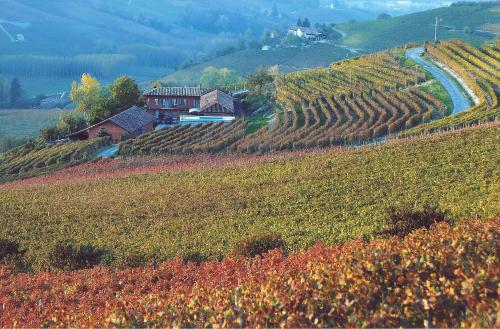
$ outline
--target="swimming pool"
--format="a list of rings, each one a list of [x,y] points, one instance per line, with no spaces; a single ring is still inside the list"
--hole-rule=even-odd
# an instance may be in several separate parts
[[[180,116],[180,121],[179,121],[181,125],[191,125],[203,123],[215,123],[222,122],[229,123],[235,120],[235,117],[231,116],[195,116],[184,115]]]

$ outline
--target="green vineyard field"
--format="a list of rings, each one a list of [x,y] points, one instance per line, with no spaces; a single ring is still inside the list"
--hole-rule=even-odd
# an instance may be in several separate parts
[[[423,138],[395,141],[377,146],[368,146],[352,150],[333,150],[318,154],[252,164],[210,169],[209,165],[197,169],[119,177],[115,175],[94,180],[68,178],[49,184],[15,182],[0,188],[0,239],[15,239],[26,251],[26,256],[35,269],[51,268],[46,257],[53,244],[63,240],[75,245],[89,245],[111,252],[114,265],[132,266],[155,260],[162,261],[191,252],[216,259],[229,253],[241,238],[272,231],[281,235],[291,250],[302,250],[321,240],[330,245],[353,238],[372,235],[386,225],[388,207],[409,204],[419,207],[427,202],[435,204],[455,218],[477,218],[494,216],[499,213],[499,175],[497,159],[499,125],[495,123],[488,126]]]

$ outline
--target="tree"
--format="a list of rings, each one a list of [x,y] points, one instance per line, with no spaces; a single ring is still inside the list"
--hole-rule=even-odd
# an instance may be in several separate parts
[[[73,133],[81,130],[87,127],[87,122],[81,113],[75,112],[69,112],[61,115],[57,124],[43,128],[40,132],[40,138],[48,142],[63,138]]]
[[[378,15],[377,19],[380,20],[388,19],[392,17],[392,16],[386,13],[382,13]]]
[[[300,27],[304,26],[303,25],[301,18],[299,18],[297,22],[297,26]]]
[[[75,112],[68,112],[61,115],[58,122],[57,127],[62,135],[66,136],[70,134],[81,130],[87,128],[87,123],[84,117],[81,113]]]
[[[311,25],[307,17],[306,17],[303,22],[302,26],[308,28],[312,27],[311,26]]]
[[[4,78],[1,75],[0,77],[0,107],[7,101],[7,97],[6,93],[7,85]]]
[[[104,93],[98,81],[89,74],[83,74],[79,85],[77,82],[72,82],[71,99],[76,105],[77,111],[82,112],[90,124],[96,123],[109,117],[113,112],[113,108],[114,106],[112,97],[108,93]]]
[[[18,78],[14,78],[11,83],[10,92],[10,102],[12,106],[14,106],[19,103],[20,99],[21,101],[23,91],[21,86],[20,81]]]
[[[204,69],[200,78],[200,84],[204,87],[208,88],[219,87],[235,83],[238,81],[238,77],[235,72],[226,68],[216,68],[211,66]]]
[[[256,74],[250,75],[247,79],[247,84],[250,90],[261,95],[263,94],[264,89],[266,86],[274,81],[274,78],[270,70],[265,68],[260,67],[256,70]]]
[[[57,126],[47,126],[49,127],[42,128],[40,132],[40,138],[47,142],[57,140],[62,137],[62,136]]]
[[[280,42],[282,46],[286,47],[293,46],[298,46],[302,45],[302,40],[300,37],[290,34],[289,34],[282,38]]]
[[[132,78],[127,76],[123,76],[116,79],[113,84],[108,87],[109,92],[115,103],[118,109],[118,111],[122,111],[131,107],[138,104],[141,94],[138,86]]]

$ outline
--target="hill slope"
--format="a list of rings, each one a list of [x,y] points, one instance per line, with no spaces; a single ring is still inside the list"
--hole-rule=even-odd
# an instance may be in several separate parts
[[[240,51],[224,56],[218,57],[208,61],[183,69],[173,72],[161,79],[162,82],[169,83],[176,83],[182,85],[194,85],[198,84],[200,76],[205,68],[210,66],[217,67],[227,67],[237,72],[238,76],[245,77],[255,72],[258,67],[268,67],[278,65],[280,72],[288,72],[300,70],[313,67],[326,66],[335,61],[339,61],[352,55],[347,49],[332,45],[326,44],[315,44],[305,48],[276,48],[268,51],[256,50],[246,50]]]
[[[412,14],[386,19],[347,24],[341,24],[337,27],[347,35],[342,41],[342,44],[350,47],[363,49],[369,52],[392,48],[398,45],[409,43],[421,43],[434,40],[434,28],[436,17],[440,19],[438,31],[438,39],[443,40],[455,38],[459,38],[466,42],[479,45],[484,41],[499,36],[500,18],[500,1],[488,3],[469,3],[455,4],[450,6]],[[467,27],[470,29],[470,34],[463,30]]]
[[[497,177],[499,173],[497,162],[499,124],[489,126],[426,138],[420,138],[345,151],[327,151],[321,154],[240,166],[210,169],[210,160],[202,169],[182,170],[147,175],[101,176],[94,180],[92,172],[88,172],[88,180],[72,179],[51,183],[14,183],[0,187],[0,238],[15,239],[26,249],[34,267],[39,269],[51,266],[46,257],[53,244],[62,239],[77,245],[89,244],[113,254],[114,264],[137,265],[154,259],[161,261],[191,252],[216,258],[229,252],[242,237],[265,232],[280,233],[291,250],[301,250],[320,240],[330,244],[365,235],[370,236],[385,226],[387,207],[409,204],[419,207],[426,202],[435,203],[457,218],[491,216],[500,213]]]
[[[348,56],[355,56],[359,54],[348,51],[349,48],[366,53],[371,53],[409,43],[421,43],[434,38],[434,25],[436,16],[441,18],[438,37],[444,39],[459,38],[472,44],[479,45],[486,40],[490,40],[500,35],[500,3],[470,3],[441,8],[382,20],[372,20],[353,23],[344,23],[337,26],[339,30],[346,34],[345,38],[331,46],[323,45],[316,45],[302,51],[292,48],[279,48],[267,53],[256,51],[242,51],[215,59],[192,67],[174,72],[164,77],[161,81],[170,82],[177,81],[182,84],[192,84],[198,82],[200,71],[207,66],[226,67],[236,71],[239,75],[244,76],[253,71],[260,66],[283,65],[283,71],[292,71],[306,67],[327,66],[329,62],[342,59]],[[464,27],[469,27],[473,33],[464,33]],[[288,65],[296,68],[287,69]]]
[[[30,95],[64,90],[72,79],[76,79],[84,72],[93,73],[106,82],[121,74],[133,75],[138,80],[153,80],[172,70],[175,66],[190,60],[198,60],[243,38],[260,37],[263,30],[293,23],[296,15],[309,15],[310,19],[321,17],[328,21],[337,20],[346,21],[352,18],[369,19],[374,15],[358,9],[328,11],[318,6],[304,4],[300,1],[276,1],[280,13],[279,17],[271,16],[272,3],[262,0],[248,0],[233,2],[227,0],[199,1],[154,0],[150,1],[105,0],[51,0],[45,1],[23,0],[2,0],[0,15],[0,73],[8,77],[19,76],[26,86]],[[46,84],[47,77],[52,83]]]

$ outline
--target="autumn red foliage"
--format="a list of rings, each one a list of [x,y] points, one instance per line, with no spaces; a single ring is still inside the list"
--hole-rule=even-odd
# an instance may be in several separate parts
[[[228,258],[220,262],[206,262],[198,266],[193,263],[185,263],[180,259],[159,265],[124,270],[101,268],[83,271],[31,274],[15,274],[6,267],[0,268],[0,327],[91,326],[103,327],[116,326],[200,327],[210,325],[233,327],[421,327],[425,326],[446,327],[498,327],[500,264],[498,258],[500,247],[500,218],[486,221],[470,221],[451,227],[444,223],[433,226],[430,230],[418,230],[402,239],[396,238],[366,242],[358,239],[336,247],[316,246],[306,252],[286,255],[277,249],[253,260]]]

